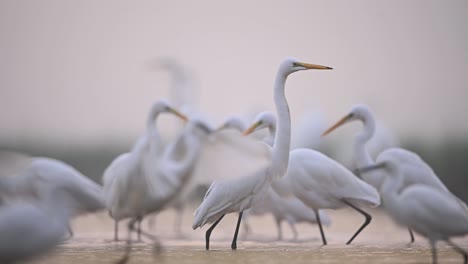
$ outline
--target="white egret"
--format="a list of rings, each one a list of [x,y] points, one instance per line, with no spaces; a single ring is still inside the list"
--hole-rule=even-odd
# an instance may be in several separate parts
[[[244,131],[246,129],[246,125],[242,118],[240,116],[236,115],[232,115],[228,117],[227,117],[223,123],[217,130],[229,129],[233,129],[240,132]]]
[[[61,243],[69,225],[69,220],[72,214],[68,201],[69,196],[68,189],[67,193],[61,191],[68,188],[60,188],[56,189],[47,183],[48,187],[56,190],[46,191],[42,188],[37,194],[39,199],[35,200],[18,200],[5,204],[0,207],[0,263],[14,263],[21,261],[29,260],[33,258],[47,253]]]
[[[353,174],[340,164],[319,152],[310,149],[302,148],[291,151],[289,159],[289,166],[286,175],[282,178],[273,182],[272,186],[278,194],[288,196],[292,194],[295,196],[314,211],[321,234],[323,244],[326,245],[327,243],[323,230],[319,209],[337,209],[345,206],[349,206],[364,215],[366,219],[364,223],[347,242],[349,245],[354,239],[371,221],[371,216],[359,207],[362,205],[376,206],[380,204],[380,199],[376,190],[371,186],[355,177]],[[246,130],[245,135],[266,124],[266,123],[259,120]]]
[[[294,225],[300,222],[317,223],[317,219],[313,210],[308,207],[301,201],[294,196],[288,197],[281,197],[270,187],[266,196],[262,201],[254,205],[245,212],[244,218],[251,215],[262,215],[268,213],[272,213],[276,222],[278,234],[278,239],[281,240],[282,238],[281,222],[286,219],[293,233],[294,239],[297,239],[297,232]],[[276,133],[276,118],[272,112],[260,112],[254,120],[253,125],[243,133],[246,135],[262,129],[267,128],[269,132],[267,136],[263,140],[263,142],[272,147],[274,143],[274,137]],[[324,211],[319,211],[321,220],[324,225],[329,226],[331,221]],[[247,223],[247,221],[244,221],[247,232],[250,228]]]
[[[177,235],[181,235],[182,214],[186,204],[189,200],[189,197],[195,186],[199,182],[193,177],[199,159],[195,157],[200,156],[202,151],[203,146],[208,135],[215,130],[206,122],[199,118],[191,117],[189,122],[172,143],[168,146],[166,152],[171,154],[173,160],[181,162],[177,165],[181,168],[184,168],[185,177],[186,179],[181,189],[176,194],[167,207],[171,207],[176,209],[178,216],[176,217],[174,225],[176,230]],[[188,156],[194,157],[190,159],[184,158]]]
[[[188,119],[176,110],[167,102],[161,99],[152,105],[147,118],[146,127],[146,132],[137,141],[130,152],[119,155],[105,170],[102,178],[106,205],[110,212],[111,217],[116,220],[114,237],[117,241],[117,221],[126,218],[132,218],[129,224],[129,228],[133,231],[135,222],[139,222],[143,216],[151,212],[159,210],[169,201],[180,186],[183,179],[178,177],[178,169],[176,161],[171,161],[164,152],[160,136],[154,124],[160,113],[171,113],[185,120]]]
[[[468,263],[468,253],[450,240],[451,237],[462,236],[468,234],[468,212],[465,205],[451,193],[428,185],[415,183],[403,188],[405,179],[404,171],[408,169],[406,164],[400,165],[400,159],[396,156],[386,156],[377,163],[358,170],[364,175],[371,171],[379,169],[384,178],[380,191],[382,197],[382,201],[388,213],[396,223],[411,229],[420,234],[428,238],[432,251],[433,263],[437,262],[436,242],[440,240],[446,241],[450,245],[459,253],[463,255],[465,264]]]
[[[383,159],[390,158],[398,160],[402,169],[403,176],[403,183],[401,187],[403,189],[412,184],[423,184],[445,192],[449,192],[446,186],[440,180],[428,164],[425,163],[416,153],[400,148],[390,148],[380,153],[377,158],[377,163]],[[361,167],[373,165],[375,162],[369,153],[366,148],[366,143],[373,137],[375,130],[375,120],[371,110],[365,105],[355,105],[347,115],[341,119],[322,134],[326,135],[342,125],[356,120],[360,120],[364,126],[363,130],[356,135],[353,146],[356,166]],[[385,177],[379,170],[362,175],[362,179],[379,190]],[[411,242],[414,242],[414,237],[410,229]]]
[[[15,172],[13,175],[1,177],[3,183],[0,187],[0,195],[3,200],[30,199],[36,199],[38,194],[38,186],[42,184],[48,184],[52,188],[65,188],[70,191],[65,194],[68,195],[69,206],[74,208],[71,218],[83,214],[95,212],[106,208],[105,205],[102,187],[91,180],[69,165],[61,161],[49,158],[41,157],[31,157],[24,155],[19,163],[22,163],[22,168]],[[3,152],[3,156],[9,156],[8,153]],[[73,231],[69,228],[70,235],[73,235]]]
[[[310,69],[332,69],[325,66],[302,63],[289,57],[280,64],[276,77],[274,87],[274,98],[278,117],[277,134],[277,138],[271,152],[271,162],[266,166],[252,174],[244,176],[240,178],[231,180],[222,180],[213,182],[207,192],[203,201],[195,213],[193,225],[193,230],[208,223],[214,222],[212,226],[206,231],[206,249],[209,250],[209,240],[212,231],[225,215],[234,212],[239,212],[239,216],[233,240],[231,246],[233,250],[237,248],[237,237],[243,211],[247,209],[264,197],[273,180],[281,177],[285,174],[288,167],[288,162],[290,143],[291,127],[289,108],[285,96],[285,83],[289,74],[298,71]]]

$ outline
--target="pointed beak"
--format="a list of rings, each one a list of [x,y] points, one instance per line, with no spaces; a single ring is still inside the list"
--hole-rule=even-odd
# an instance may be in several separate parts
[[[385,162],[379,162],[381,163],[376,163],[376,164],[361,168],[358,168],[357,170],[359,173],[360,174],[369,172],[375,170],[384,168],[386,166]]]
[[[300,62],[298,62],[294,63],[298,66],[301,66],[307,69],[311,69],[324,70],[332,70],[333,68],[326,66],[315,64],[304,63]]]
[[[322,137],[325,136],[330,133],[334,130],[347,122],[352,116],[352,114],[349,114],[347,115],[341,119],[336,123],[328,129],[322,134]]]
[[[243,132],[244,137],[245,136],[250,134],[255,131],[257,127],[261,124],[261,121],[259,121],[255,123]]]
[[[185,115],[181,113],[177,110],[173,108],[170,108],[169,111],[170,112],[182,119],[182,120],[187,121],[188,121],[187,115],[186,117]]]

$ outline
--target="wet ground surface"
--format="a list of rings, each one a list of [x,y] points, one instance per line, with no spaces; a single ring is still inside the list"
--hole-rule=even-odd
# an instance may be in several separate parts
[[[157,219],[155,228],[152,233],[157,234],[162,245],[161,253],[156,253],[153,249],[154,244],[149,240],[144,239],[143,243],[133,243],[131,257],[129,263],[222,263],[226,264],[243,263],[285,263],[289,264],[304,263],[431,263],[431,254],[426,239],[416,235],[416,243],[410,245],[407,231],[396,226],[381,211],[373,211],[374,218],[370,226],[350,245],[344,244],[363,221],[362,217],[349,209],[339,211],[327,211],[332,218],[333,224],[325,230],[330,245],[322,246],[317,225],[301,224],[297,226],[299,236],[297,240],[292,240],[292,235],[286,223],[283,224],[284,239],[279,242],[276,238],[276,228],[273,220],[269,216],[250,218],[249,222],[253,232],[247,236],[242,231],[238,243],[238,250],[232,251],[230,246],[237,215],[228,215],[213,232],[210,252],[204,249],[204,236],[206,228],[194,231],[190,229],[192,217],[191,212],[187,211],[183,218],[182,235],[176,235],[173,231],[173,221],[175,216],[172,212],[164,213]],[[30,263],[40,264],[73,263],[115,263],[124,253],[126,242],[113,242],[113,224],[104,213],[80,218],[73,222],[75,237],[65,242],[54,252]],[[449,248],[445,243],[438,243],[439,263],[463,263],[462,257]],[[468,237],[453,240],[464,248],[468,248]],[[126,237],[125,224],[121,223],[121,239]],[[148,228],[144,222],[143,227]]]

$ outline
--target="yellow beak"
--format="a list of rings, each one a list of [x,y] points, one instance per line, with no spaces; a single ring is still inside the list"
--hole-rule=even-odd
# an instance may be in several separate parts
[[[296,62],[295,64],[299,66],[301,66],[308,69],[312,69],[325,70],[329,70],[333,69],[333,68],[326,66],[315,64],[304,63],[300,62]]]
[[[250,134],[255,131],[257,127],[261,124],[261,121],[259,121],[255,123],[243,132],[244,137],[245,136]]]
[[[325,136],[348,121],[352,116],[353,115],[349,114],[347,115],[341,119],[336,123],[328,129],[322,134],[322,137]]]
[[[188,120],[187,116],[186,116],[175,109],[173,108],[169,108],[169,112],[170,112],[182,119],[182,120],[187,121],[188,121]]]

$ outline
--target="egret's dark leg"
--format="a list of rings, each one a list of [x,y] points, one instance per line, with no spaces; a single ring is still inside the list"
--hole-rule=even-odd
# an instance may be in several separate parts
[[[177,214],[174,224],[174,230],[177,236],[182,236],[181,228],[182,224],[182,217],[184,210],[184,208],[182,207],[176,209],[176,216]]]
[[[250,227],[248,221],[248,219],[244,219],[244,221],[242,223],[244,227],[244,231],[245,230],[243,234],[244,234],[243,237],[245,239],[247,238],[250,233],[251,228]],[[246,217],[245,214],[244,217]]]
[[[138,242],[142,242],[141,235],[141,225],[143,218],[144,217],[139,217],[139,220],[137,222],[137,230],[136,228],[137,234],[137,240]]]
[[[156,224],[156,215],[152,214],[154,215],[149,216],[148,219],[148,229],[152,230],[154,231]]]
[[[125,252],[124,256],[115,264],[124,264],[128,262],[130,256],[132,243],[131,236],[131,232],[135,229],[134,226],[137,221],[139,221],[140,218],[139,217],[135,217],[130,220],[128,224],[128,229],[126,245]]]
[[[452,242],[453,241],[447,240],[446,242],[451,246],[453,247],[455,251],[456,251],[460,254],[463,255],[464,259],[464,264],[468,264],[468,256],[467,252]]]
[[[238,221],[237,223],[235,232],[231,246],[232,251],[237,249],[237,241],[238,233],[240,226],[240,225],[242,218],[243,211],[242,210],[239,214]]]
[[[347,201],[343,199],[343,202],[352,208],[364,215],[365,217],[366,218],[364,223],[358,230],[351,238],[346,244],[350,244],[359,233],[370,223],[372,219],[371,215],[354,205]]]
[[[319,212],[318,210],[314,210],[314,212],[316,216],[317,221],[320,231],[322,239],[323,245],[327,245],[327,241],[325,237],[321,221],[320,217]]]
[[[118,233],[119,225],[118,227],[119,222],[118,220],[114,220],[114,241],[119,241],[118,234]]]
[[[66,240],[73,238],[74,234],[74,233],[70,225],[70,224],[67,225],[68,237],[66,237]]]
[[[296,241],[297,241],[298,237],[298,235],[297,231],[295,227],[295,223],[294,223],[290,221],[288,221],[288,223],[290,227],[293,234],[293,240]]]
[[[430,241],[431,250],[432,256],[432,262],[433,264],[437,264],[437,254],[436,245],[435,241]]]
[[[206,250],[209,250],[209,245],[211,233],[213,230],[222,219],[225,216],[223,215],[206,231],[206,236],[205,234],[206,240]]]
[[[283,239],[282,232],[281,221],[280,219],[275,217],[275,221],[277,226],[278,238],[278,240],[282,240]]]
[[[410,243],[414,243],[415,241],[414,235],[411,229],[409,227],[408,229],[410,236],[410,240],[411,238]]]

